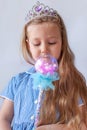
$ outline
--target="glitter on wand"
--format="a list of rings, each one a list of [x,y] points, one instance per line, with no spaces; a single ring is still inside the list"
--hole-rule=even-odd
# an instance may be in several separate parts
[[[52,82],[57,80],[59,79],[58,70],[58,64],[56,59],[50,55],[46,55],[39,57],[39,58],[36,62],[35,66],[36,72],[37,73],[33,74],[33,81],[34,79],[33,84],[33,88],[35,89],[39,89],[39,93],[37,106],[36,111],[35,120],[35,124],[34,129],[37,128],[37,125],[39,121],[40,114],[40,110],[42,102],[43,96],[44,91],[47,91],[49,89],[54,89],[55,87],[52,83]]]

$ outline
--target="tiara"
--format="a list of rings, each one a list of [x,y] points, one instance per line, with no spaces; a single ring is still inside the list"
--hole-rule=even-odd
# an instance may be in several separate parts
[[[57,11],[52,8],[49,7],[44,5],[44,4],[39,2],[38,0],[36,4],[36,5],[33,6],[31,10],[30,10],[25,18],[25,21],[28,22],[29,22],[34,19],[46,16],[54,17],[58,19],[59,17]]]

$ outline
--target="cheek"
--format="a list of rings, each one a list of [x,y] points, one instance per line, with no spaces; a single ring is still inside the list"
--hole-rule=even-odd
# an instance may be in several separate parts
[[[35,51],[35,48],[30,44],[28,46],[31,53],[32,55]]]
[[[29,46],[29,49],[32,57],[35,61],[38,57],[39,55],[39,50],[32,46]]]
[[[31,55],[33,57],[34,48],[28,43],[28,48]]]
[[[57,59],[59,59],[61,52],[61,44],[57,46],[56,46],[54,50],[54,54]]]

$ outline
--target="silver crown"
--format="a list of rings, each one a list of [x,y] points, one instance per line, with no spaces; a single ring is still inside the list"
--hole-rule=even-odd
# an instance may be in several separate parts
[[[45,16],[49,16],[54,17],[58,19],[59,16],[58,15],[57,11],[52,8],[49,7],[44,5],[45,4],[39,2],[39,1],[35,4],[37,5],[34,5],[30,11],[28,13],[25,19],[28,23],[29,22],[34,19]]]

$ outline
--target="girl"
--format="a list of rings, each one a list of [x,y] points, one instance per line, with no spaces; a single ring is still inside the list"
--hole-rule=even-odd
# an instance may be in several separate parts
[[[45,92],[45,96],[41,107],[40,114],[40,118],[37,129],[35,130],[87,130],[87,93],[86,82],[84,78],[81,73],[77,70],[74,64],[74,55],[69,46],[66,31],[66,29],[63,21],[59,14],[56,11],[41,3],[37,2],[37,3],[32,9],[29,13],[26,18],[27,22],[24,27],[22,41],[22,47],[23,55],[25,59],[28,63],[32,63],[32,59],[34,63],[40,55],[49,54],[56,58],[58,62],[59,66],[59,72],[60,78],[59,80],[54,82],[55,88],[54,90],[49,90]],[[32,130],[34,126],[35,117],[35,113],[39,91],[33,89],[33,83],[32,74],[36,72],[34,66],[31,69],[25,72],[19,74],[13,77],[9,83],[7,88],[5,90],[1,95],[5,100],[4,101],[1,109],[0,110],[0,130]],[[12,121],[13,118],[13,123]]]

